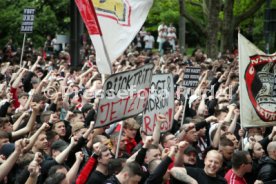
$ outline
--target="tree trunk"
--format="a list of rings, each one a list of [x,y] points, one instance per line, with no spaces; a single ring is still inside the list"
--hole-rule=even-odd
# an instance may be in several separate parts
[[[184,3],[186,2],[183,0],[179,0],[179,6],[180,10],[179,8],[180,13],[179,24],[179,44],[180,52],[183,54],[185,51],[185,42],[186,30],[185,19],[183,15],[182,11],[185,11],[184,7],[185,7]]]
[[[225,1],[224,10],[224,19],[222,25],[222,30],[221,45],[220,49],[223,54],[226,50],[230,50],[231,51],[233,47],[233,43],[234,25],[234,17],[233,12],[234,0],[227,0]]]
[[[208,7],[212,8],[210,9],[209,10],[208,17],[207,35],[206,48],[207,56],[211,58],[216,58],[218,53],[217,37],[219,29],[219,19],[220,5],[220,1],[218,0],[210,0],[209,3]]]

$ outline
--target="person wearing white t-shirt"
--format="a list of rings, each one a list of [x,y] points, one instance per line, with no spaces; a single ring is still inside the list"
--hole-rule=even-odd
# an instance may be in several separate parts
[[[171,45],[173,49],[173,51],[175,51],[176,39],[177,39],[174,29],[170,29],[170,30],[167,36],[169,40],[169,42]]]
[[[153,36],[152,37],[151,32],[146,32],[148,33],[144,36],[145,48],[146,51],[151,51],[153,49],[155,40]]]
[[[158,26],[158,36],[157,41],[159,44],[159,51],[161,55],[163,55],[163,51],[164,52],[162,48],[163,44],[166,40],[167,34],[167,27],[164,23],[160,23],[162,24]]]

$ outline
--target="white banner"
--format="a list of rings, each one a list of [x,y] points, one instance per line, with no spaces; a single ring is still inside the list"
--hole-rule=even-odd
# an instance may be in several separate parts
[[[153,64],[148,64],[137,69],[112,75],[105,81],[103,89],[103,93],[101,93],[100,101],[98,106],[96,122],[94,127],[102,127],[120,120],[128,118],[136,115],[142,112],[146,107],[148,99],[151,81],[152,76]]]
[[[252,127],[269,126],[276,125],[276,84],[275,80],[276,74],[276,53],[269,55],[266,54],[260,50],[243,36],[244,35],[238,34],[240,74],[239,76],[240,82],[240,96],[241,122],[243,127]]]
[[[162,123],[161,126],[161,132],[164,132],[169,131],[172,127],[174,111],[174,90],[173,75],[171,74],[160,74],[156,75],[153,75],[151,84],[150,95],[148,99],[147,107],[146,108],[143,114],[143,129],[147,135],[152,135],[157,119],[157,115],[160,113],[166,116],[167,121]]]
[[[107,0],[103,1],[95,0],[75,0],[81,13],[96,51],[96,62],[100,73],[108,74],[112,74],[112,64],[108,62],[113,62],[123,53],[139,31],[146,19],[149,11],[153,3],[153,0]],[[97,19],[91,17],[94,10],[90,9],[94,6],[97,15]],[[103,43],[99,42],[99,38],[95,38],[101,36]],[[97,28],[97,24],[99,24],[99,28]]]

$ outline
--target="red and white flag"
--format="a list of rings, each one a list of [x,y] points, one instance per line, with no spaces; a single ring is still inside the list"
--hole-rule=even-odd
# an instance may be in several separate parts
[[[112,74],[112,64],[125,50],[134,38],[141,28],[145,21],[149,11],[153,3],[153,0],[75,0],[81,15],[86,26],[96,51],[96,62],[100,73],[107,74]]]
[[[243,35],[239,34],[238,36],[239,52],[239,65],[240,73],[239,77],[240,87],[240,99],[241,119],[241,123],[243,127],[254,127],[269,126],[276,125],[276,62],[276,53],[272,54],[266,54],[249,41]]]

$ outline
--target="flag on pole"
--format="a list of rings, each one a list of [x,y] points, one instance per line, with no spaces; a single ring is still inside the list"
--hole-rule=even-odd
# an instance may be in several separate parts
[[[100,73],[107,74],[112,74],[112,64],[125,50],[134,38],[139,31],[145,21],[154,0],[75,0],[81,15],[86,26],[96,51],[96,62]]]
[[[243,127],[252,127],[269,126],[276,125],[276,62],[276,53],[272,54],[266,54],[260,50],[253,44],[242,35],[239,33],[238,37],[239,55],[239,67],[240,89],[241,123]]]

